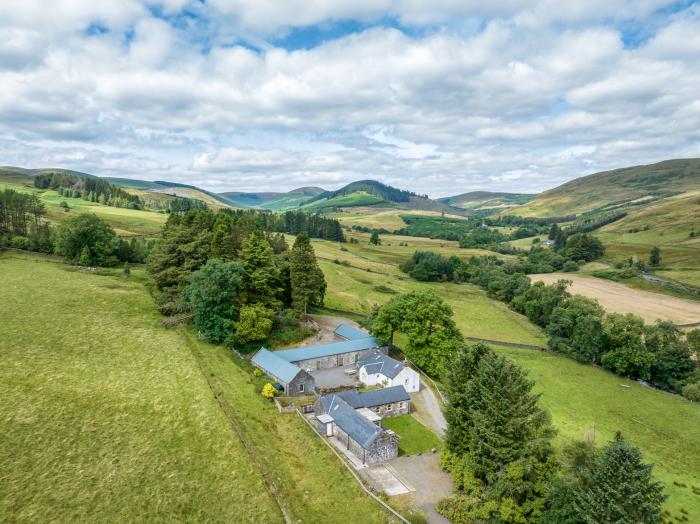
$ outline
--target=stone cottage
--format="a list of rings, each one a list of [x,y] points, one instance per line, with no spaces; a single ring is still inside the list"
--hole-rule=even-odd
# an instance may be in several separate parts
[[[290,396],[295,396],[315,394],[315,379],[308,372],[290,363],[284,359],[278,357],[276,352],[271,352],[262,347],[254,356],[251,361],[259,369],[282,385],[285,393]]]

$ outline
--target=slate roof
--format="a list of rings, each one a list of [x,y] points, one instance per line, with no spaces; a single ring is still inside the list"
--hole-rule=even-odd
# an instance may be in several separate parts
[[[337,427],[346,433],[364,449],[368,449],[382,433],[384,430],[367,419],[355,411],[350,405],[337,395],[329,395],[328,406],[328,413],[333,419]]]
[[[357,364],[358,368],[365,367],[367,374],[374,374],[379,373],[391,379],[395,378],[405,367],[402,363],[377,350],[372,350],[358,360]]]
[[[379,347],[379,342],[373,337],[368,336],[362,339],[314,345],[285,350],[277,351],[273,354],[288,362],[296,362],[309,359],[335,355]]]
[[[354,390],[342,391],[335,394],[339,396],[355,409],[364,408],[371,408],[391,403],[410,400],[410,396],[406,391],[403,385],[396,386],[363,392]]]
[[[277,356],[277,352],[270,352],[265,348],[261,348],[252,359],[252,362],[262,369],[266,373],[274,377],[280,381],[288,384],[301,370],[286,360]]]
[[[336,327],[335,334],[347,340],[360,340],[371,337],[368,333],[354,327],[347,325],[343,324]]]

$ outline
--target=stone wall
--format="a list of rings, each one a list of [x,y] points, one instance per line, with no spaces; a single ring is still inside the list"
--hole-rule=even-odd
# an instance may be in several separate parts
[[[309,369],[313,370],[340,367],[352,366],[356,364],[357,360],[370,350],[369,349],[363,350],[345,353],[339,355],[335,355],[304,360],[293,362],[293,364],[303,369]]]
[[[379,415],[384,418],[408,414],[410,413],[410,401],[400,401],[379,406],[371,408],[370,409]]]
[[[311,375],[302,369],[285,388],[285,392],[290,396],[309,395],[315,393],[315,380]],[[301,387],[303,384],[303,390]]]
[[[350,450],[359,460],[366,464],[372,464],[389,460],[398,457],[398,436],[394,433],[390,431],[383,432],[371,446],[366,450],[359,444],[351,438],[336,425],[334,425],[335,435],[345,448]]]

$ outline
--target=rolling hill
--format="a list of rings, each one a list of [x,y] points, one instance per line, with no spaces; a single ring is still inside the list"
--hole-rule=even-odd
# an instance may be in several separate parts
[[[453,196],[441,198],[437,201],[456,207],[484,212],[498,212],[508,208],[524,204],[535,198],[537,194],[529,194],[498,192],[482,191],[473,191]]]
[[[230,192],[220,193],[219,196],[224,197],[234,207],[264,209],[278,211],[282,211],[292,209],[298,207],[317,195],[326,191],[321,188],[315,187],[302,187],[288,192],[260,192],[256,193],[236,192]]]
[[[555,216],[563,216],[574,214],[604,212],[629,206],[644,205],[686,192],[700,190],[700,159],[680,159],[664,161],[654,164],[629,167],[597,173],[575,179],[553,189],[544,192],[525,204],[508,209],[507,214],[536,217]]]

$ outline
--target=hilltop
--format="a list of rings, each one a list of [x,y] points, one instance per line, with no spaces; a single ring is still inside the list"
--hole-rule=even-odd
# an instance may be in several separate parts
[[[438,201],[452,206],[476,211],[489,212],[496,212],[504,210],[508,208],[524,204],[535,198],[536,194],[513,193],[501,192],[479,191],[473,191],[453,196],[440,198]]]
[[[278,211],[282,211],[292,209],[298,207],[317,195],[325,192],[324,189],[317,187],[302,187],[286,192],[228,192],[220,193],[219,196],[223,197],[234,207],[264,209]]]
[[[507,214],[538,217],[553,216],[562,216],[592,212],[604,212],[626,206],[646,204],[686,192],[700,189],[700,159],[680,159],[664,161],[654,164],[622,168],[581,177],[544,192],[526,204],[508,209]]]

